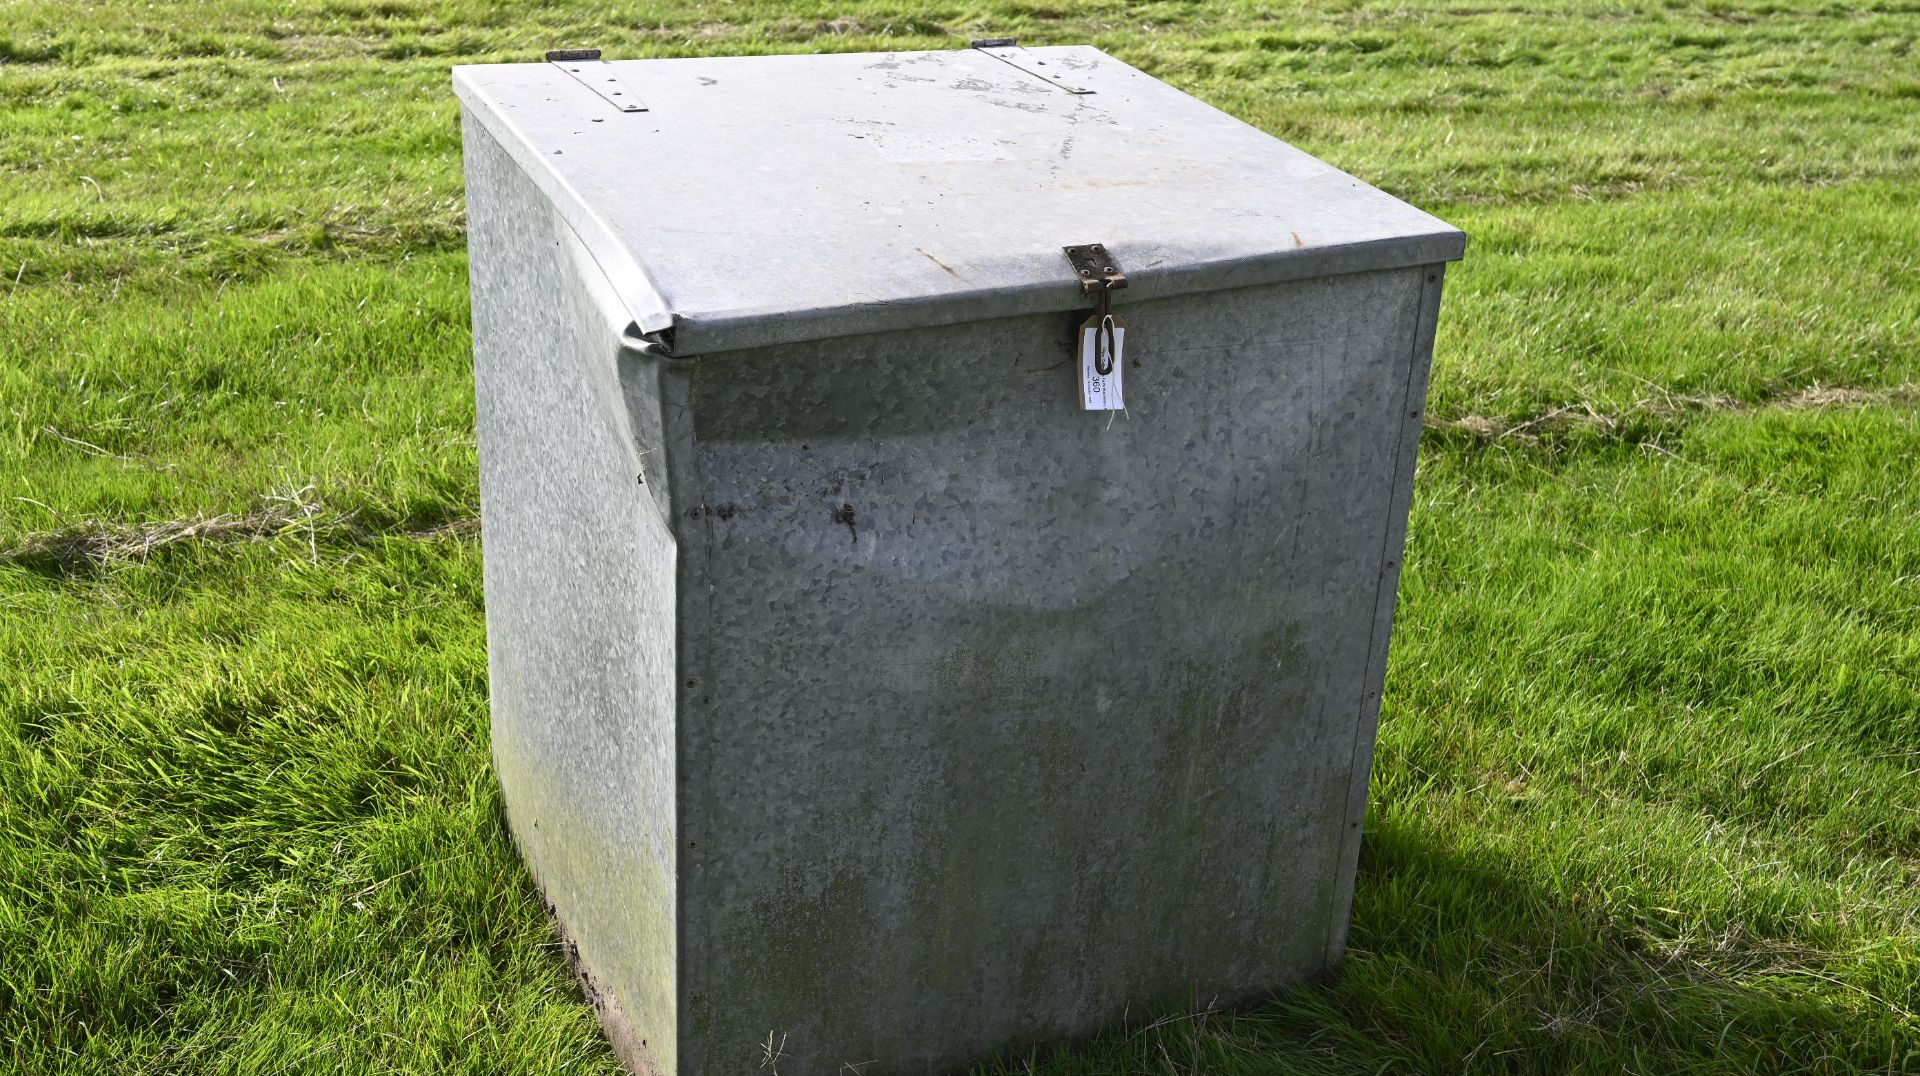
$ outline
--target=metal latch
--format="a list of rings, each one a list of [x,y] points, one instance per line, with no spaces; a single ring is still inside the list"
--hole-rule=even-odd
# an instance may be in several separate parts
[[[970,47],[1002,61],[1026,73],[1042,79],[1072,94],[1091,94],[1096,91],[1075,84],[1059,73],[1059,66],[1049,67],[1047,62],[1018,46],[1016,38],[1010,37],[973,40]]]
[[[1063,248],[1079,279],[1084,295],[1104,294],[1107,290],[1127,288],[1128,279],[1102,244],[1094,243]]]
[[[1122,356],[1127,334],[1127,323],[1112,312],[1112,292],[1128,286],[1128,279],[1102,243],[1063,247],[1085,294],[1098,296],[1099,304],[1096,311],[1077,327],[1075,352],[1078,357],[1081,407],[1088,411],[1124,410]]]
[[[640,112],[648,110],[638,96],[625,86],[609,64],[602,60],[600,49],[581,49],[577,50],[557,50],[545,52],[545,59],[561,69],[623,112]]]
[[[1125,328],[1125,323],[1113,315],[1111,304],[1112,292],[1129,286],[1127,278],[1101,243],[1063,247],[1079,279],[1084,294],[1099,296],[1099,308],[1081,327],[1083,335],[1083,350],[1093,362],[1097,373],[1103,376],[1112,374],[1114,358],[1119,354],[1120,347],[1117,330]],[[1089,331],[1105,335],[1105,348],[1100,348],[1096,340],[1090,347],[1084,335]]]

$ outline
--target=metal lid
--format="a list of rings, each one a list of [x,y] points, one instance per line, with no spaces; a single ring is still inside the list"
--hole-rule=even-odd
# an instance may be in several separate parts
[[[639,330],[682,356],[913,326],[1083,308],[1087,303],[1061,248],[1102,242],[1130,278],[1121,303],[1180,293],[1458,259],[1465,248],[1462,232],[1089,46],[927,52],[648,60],[465,66],[454,69],[455,89],[473,117],[512,153],[570,223],[625,302]]]

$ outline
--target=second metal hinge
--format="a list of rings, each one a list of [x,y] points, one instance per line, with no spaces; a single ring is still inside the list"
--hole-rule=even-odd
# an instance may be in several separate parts
[[[601,51],[597,49],[547,51],[546,59],[623,112],[647,112],[647,106],[623,83],[610,64],[601,59]]]
[[[1026,73],[1042,79],[1072,94],[1091,94],[1097,92],[1069,80],[1057,65],[1050,65],[1044,60],[1017,45],[1017,39],[1009,37],[976,40],[971,42],[970,47],[1002,61]]]

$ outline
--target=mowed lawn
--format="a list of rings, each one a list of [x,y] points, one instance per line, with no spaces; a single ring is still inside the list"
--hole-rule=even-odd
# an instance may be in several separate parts
[[[325,0],[103,3],[9,0],[0,4],[0,1071],[27,1073],[616,1073],[505,833],[489,762],[459,143],[447,67],[595,44],[615,58],[715,53],[951,48],[993,33],[1037,43],[1090,42],[1468,230],[1470,253],[1448,279],[1348,962],[1340,974],[1249,1012],[1146,1015],[1098,1042],[1002,1059],[1005,1071],[1051,1073],[1920,1072],[1920,0],[1850,3],[1200,3],[527,3]]]

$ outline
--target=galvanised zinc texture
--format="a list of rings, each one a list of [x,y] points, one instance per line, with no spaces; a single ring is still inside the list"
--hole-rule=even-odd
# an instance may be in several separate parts
[[[946,1072],[999,1048],[1077,1036],[1192,998],[1243,1001],[1326,968],[1341,948],[1384,657],[1438,271],[1416,267],[1129,305],[1130,337],[1141,341],[1123,416],[1078,412],[1061,318],[1035,316],[781,346],[700,363],[690,382],[702,503],[683,531],[684,584],[709,596],[685,666],[700,683],[681,708],[682,1064],[703,1075],[748,1071],[770,1032],[786,1043],[782,1071]]]
[[[1072,308],[1078,293],[1061,285],[1061,246],[1100,241],[1122,261],[1131,300],[1455,259],[1465,240],[1450,226],[1089,46],[1027,49],[1030,62],[1049,65],[1096,92],[1076,95],[978,50],[625,61],[606,65],[650,110],[624,114],[554,64],[481,65],[456,69],[455,87],[472,112],[522,162],[602,265],[639,329],[686,354]]]
[[[495,140],[470,119],[464,129],[493,751],[517,845],[587,966],[617,1004],[601,1013],[630,1059],[641,1037],[663,1071],[673,1073],[679,986],[674,957],[677,903],[674,769],[677,539],[670,524],[657,364],[621,352],[626,315],[563,221]],[[625,1041],[622,1022],[648,1030]]]
[[[925,326],[669,359],[642,319],[536,158],[470,109],[466,134],[496,758],[517,842],[575,944],[603,1019],[630,1066],[713,1076],[759,1069],[770,1040],[784,1072],[924,1073],[956,1068],[995,1048],[1086,1034],[1162,1004],[1253,997],[1329,966],[1342,950],[1441,273],[1421,238],[1376,268],[1237,289],[1177,292],[1122,305],[1132,325],[1128,413],[1090,416],[1075,409],[1068,318],[1047,311],[1081,304],[1061,257],[1055,287],[1023,284],[998,317],[961,317],[927,304]],[[1323,250],[1319,272],[1355,268]],[[954,284],[963,312],[980,294]]]

